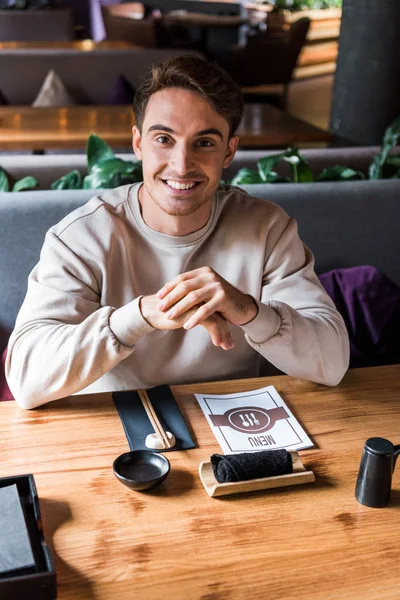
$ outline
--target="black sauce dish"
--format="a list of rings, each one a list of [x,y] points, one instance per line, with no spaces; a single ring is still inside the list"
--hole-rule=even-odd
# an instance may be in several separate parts
[[[166,478],[170,471],[170,464],[167,458],[162,454],[148,450],[135,450],[123,454],[116,458],[113,464],[113,470],[115,475],[119,481],[131,489],[138,491],[147,491],[161,484]]]

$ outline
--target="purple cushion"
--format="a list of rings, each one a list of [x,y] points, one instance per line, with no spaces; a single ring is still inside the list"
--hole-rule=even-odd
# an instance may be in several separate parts
[[[133,104],[133,100],[135,93],[135,88],[131,84],[126,78],[126,77],[121,74],[115,83],[113,88],[108,99],[107,104],[114,105],[122,105]]]
[[[360,266],[351,268],[334,270],[319,276],[320,280],[325,289],[334,302],[345,322],[349,334],[351,355],[350,360],[350,367],[357,367],[396,363],[400,362],[400,288],[376,268],[371,266]]]
[[[9,332],[5,331],[0,325],[0,401],[14,400],[14,399],[9,389],[5,376],[5,362],[7,354],[7,345],[9,337]]]
[[[0,401],[9,401],[14,400],[5,377],[5,362],[7,354],[7,348],[5,348],[0,360]]]

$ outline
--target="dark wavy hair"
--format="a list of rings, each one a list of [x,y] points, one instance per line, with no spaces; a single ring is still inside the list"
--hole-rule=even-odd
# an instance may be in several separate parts
[[[168,59],[158,64],[154,64],[142,79],[134,99],[134,110],[137,127],[141,133],[146,108],[150,98],[154,93],[167,88],[180,88],[195,91],[202,95],[229,124],[229,136],[233,136],[242,118],[244,106],[243,98],[240,88],[225,70],[214,63],[207,62],[198,56],[189,54]]]

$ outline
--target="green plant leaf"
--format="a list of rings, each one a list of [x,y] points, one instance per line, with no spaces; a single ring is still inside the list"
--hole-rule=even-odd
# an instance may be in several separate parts
[[[55,190],[74,189],[82,189],[82,177],[81,173],[77,170],[72,170],[61,177],[55,181],[51,184],[51,188]]]
[[[272,173],[276,166],[286,155],[287,151],[281,153],[261,158],[257,162],[257,166],[259,175],[262,182],[268,182],[270,178],[270,174]]]
[[[381,175],[382,179],[386,179],[395,177],[396,178],[397,178],[397,174],[400,167],[400,164],[396,164],[396,162],[392,162],[389,157],[383,166],[382,164]]]
[[[283,160],[291,164],[295,182],[311,182],[314,180],[313,175],[306,159],[300,154],[298,149],[289,148],[283,152],[262,158],[257,161],[257,171],[247,168],[240,169],[231,182],[232,185],[250,184],[257,183],[280,183],[293,181],[288,177],[279,175],[274,168]]]
[[[375,155],[369,169],[369,179],[378,179],[382,178],[382,169],[392,149],[396,146],[400,136],[400,117],[397,117],[385,131],[380,155]]]
[[[273,171],[270,171],[266,177],[267,178],[263,181],[266,183],[275,183],[279,181],[280,177],[277,172]]]
[[[361,172],[345,166],[335,165],[335,166],[323,169],[323,171],[316,177],[315,181],[321,182],[322,181],[341,181],[358,180],[365,179],[365,175]]]
[[[314,177],[312,172],[309,166],[307,161],[300,161],[297,167],[298,181],[300,183],[309,183],[314,181]]]
[[[32,189],[39,186],[39,182],[32,176],[27,176],[15,182],[15,183],[12,190],[14,192],[18,192],[30,189]]]
[[[288,177],[279,175],[277,172],[271,171],[269,174],[265,183],[285,183],[287,182],[292,183],[292,179]]]
[[[380,162],[380,156],[378,155],[374,155],[373,159],[369,167],[368,173],[369,179],[374,180],[380,179],[381,177],[382,166]]]
[[[104,161],[114,158],[114,153],[110,146],[101,138],[95,134],[91,134],[88,139],[86,148],[87,160],[88,172],[91,173],[92,169],[97,165]]]
[[[142,180],[143,176],[141,162],[132,162],[123,160],[117,157],[104,161],[93,167],[91,173],[84,178],[83,185],[83,189],[105,189],[116,187],[130,183],[134,183]]]
[[[338,8],[342,6],[342,0],[263,0],[262,3],[265,4],[272,4],[274,8],[272,9],[275,11],[284,10],[288,10],[292,12],[307,9],[324,9],[334,7],[338,7]]]
[[[400,156],[398,155],[394,156],[389,156],[386,161],[384,165],[388,165],[396,167],[396,168],[400,168]]]
[[[93,166],[91,170],[92,173],[103,171],[114,171],[123,170],[127,172],[134,171],[136,163],[132,161],[126,161],[120,158],[114,156],[110,158],[102,161],[101,161]]]
[[[231,181],[231,185],[241,185],[259,183],[263,183],[263,181],[260,177],[259,172],[245,167],[241,168]]]
[[[9,183],[7,174],[5,170],[0,167],[0,192],[8,192],[9,190]]]
[[[400,136],[400,116],[393,121],[393,123],[386,129],[383,140],[383,144],[381,156],[383,160],[382,161],[382,165],[386,160],[391,150],[396,146]]]
[[[284,153],[283,160],[290,163],[292,167],[293,173],[293,181],[296,183],[304,183],[313,182],[314,178],[311,170],[305,157],[302,156],[297,148],[289,149]]]

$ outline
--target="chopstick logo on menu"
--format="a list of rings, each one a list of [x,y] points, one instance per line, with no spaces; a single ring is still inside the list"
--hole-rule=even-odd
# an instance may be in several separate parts
[[[269,409],[265,409],[253,406],[244,406],[231,409],[222,414],[211,414],[210,417],[213,425],[218,427],[225,426],[240,432],[250,433],[260,433],[265,432],[273,428],[277,420],[288,419],[289,415],[286,411],[284,407],[280,407]]]

